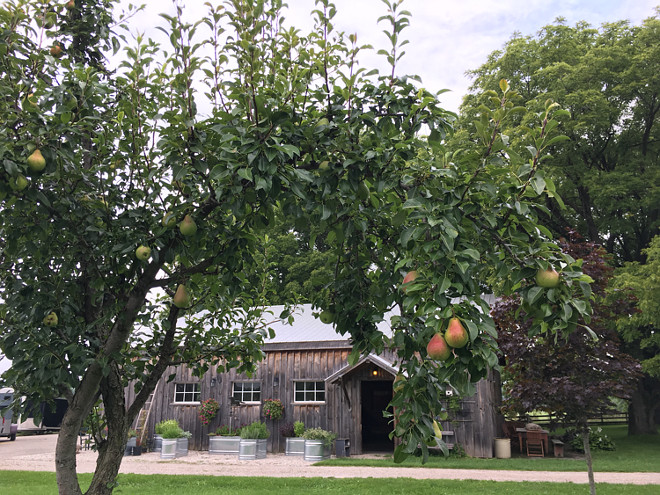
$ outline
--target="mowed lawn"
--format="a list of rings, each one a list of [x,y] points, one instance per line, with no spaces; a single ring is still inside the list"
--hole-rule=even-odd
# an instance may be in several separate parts
[[[497,494],[526,495],[532,493],[536,495],[582,495],[589,490],[585,484],[525,482],[503,482],[460,480],[419,480],[407,478],[378,479],[374,478],[345,479],[327,478],[305,478],[225,477],[186,475],[145,475],[123,474],[118,477],[114,494],[133,495],[200,495],[211,494],[252,495],[280,493],[307,494],[361,494],[470,495]],[[660,436],[627,437],[625,427],[606,427],[607,432],[616,443],[617,449],[612,452],[601,451],[594,453],[596,471],[627,472],[660,472]],[[495,459],[449,458],[433,457],[424,467],[455,469],[530,470],[545,471],[587,471],[584,459],[528,458]],[[0,471],[0,495],[57,495],[55,474],[46,472]],[[598,495],[657,495],[660,491],[659,485],[619,485],[597,483]],[[373,466],[396,466],[391,459],[373,459],[339,458],[318,464]],[[421,461],[417,458],[410,458],[402,466],[421,467]],[[89,484],[92,475],[84,474],[79,477],[84,488]]]
[[[419,495],[470,495],[499,494],[522,495],[583,495],[589,491],[586,485],[565,483],[508,482],[474,481],[470,480],[416,480],[408,478],[377,479],[373,478],[347,479],[325,478],[272,478],[256,477],[252,478],[203,476],[145,475],[122,474],[118,478],[118,484],[113,493],[127,495],[236,495],[309,494],[331,494],[344,495],[348,494]],[[42,472],[0,471],[3,495],[57,495],[55,474]],[[597,484],[598,495],[658,495],[658,485],[623,485]],[[81,475],[82,484],[89,484],[92,475]]]
[[[593,451],[594,470],[604,472],[660,472],[660,434],[654,435],[627,436],[627,426],[607,426],[602,428],[616,443],[616,451]],[[511,459],[489,459],[431,456],[423,467],[453,469],[478,469],[540,471],[586,471],[586,464],[583,457],[574,457],[556,458],[552,457],[538,458],[529,458],[514,451]],[[318,463],[325,465],[344,465],[382,467],[393,466],[422,467],[421,458],[411,457],[401,464],[395,464],[390,456],[379,459],[338,458]]]

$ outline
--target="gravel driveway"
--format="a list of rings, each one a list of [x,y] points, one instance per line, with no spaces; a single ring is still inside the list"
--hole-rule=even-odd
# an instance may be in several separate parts
[[[268,477],[332,477],[339,478],[362,477],[387,478],[401,477],[421,479],[467,479],[501,481],[534,481],[588,483],[586,472],[555,472],[475,470],[426,468],[388,468],[336,466],[315,466],[299,457],[271,454],[265,459],[250,461],[239,461],[237,456],[211,455],[205,452],[191,451],[188,456],[172,460],[161,460],[159,453],[149,453],[134,457],[124,457],[120,472],[140,474],[193,474],[223,476],[254,476],[255,472]],[[20,437],[14,442],[0,442],[0,470],[18,470],[55,471],[54,454],[56,434],[46,436]],[[596,483],[637,484],[660,484],[660,473],[595,473]],[[93,451],[81,451],[77,458],[79,472],[94,472],[96,455]]]

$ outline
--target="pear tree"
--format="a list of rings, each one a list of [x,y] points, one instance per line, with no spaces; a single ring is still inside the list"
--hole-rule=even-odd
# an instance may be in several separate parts
[[[287,218],[295,225],[318,225],[333,261],[333,274],[314,302],[320,314],[353,342],[352,363],[365,353],[392,350],[398,358],[392,435],[401,440],[394,456],[398,461],[436,437],[439,398],[449,385],[467,395],[497,362],[495,329],[484,293],[516,295],[533,319],[529,333],[555,335],[570,333],[590,316],[589,279],[580,270],[580,262],[562,253],[538,218],[547,213],[546,199],[556,197],[555,185],[539,171],[539,164],[550,156],[564,112],[551,100],[529,118],[528,133],[513,143],[504,132],[509,118],[526,110],[515,105],[516,91],[504,80],[490,93],[463,148],[448,154],[445,144],[455,118],[415,76],[400,76],[397,69],[410,16],[399,1],[384,1],[382,18],[390,45],[380,51],[391,68],[384,75],[359,65],[359,40],[334,29],[335,7],[327,0],[315,1],[315,28],[308,34],[285,24],[282,1],[226,0],[198,20],[187,20],[178,1],[173,15],[161,15],[165,42],[130,34],[130,13],[115,13],[115,1],[55,3],[9,0],[0,7],[1,80],[0,177],[0,288],[2,328],[0,347],[13,364],[4,376],[23,396],[66,397],[69,403],[55,449],[59,493],[81,494],[76,471],[76,443],[81,425],[91,415],[108,427],[95,429],[99,461],[87,493],[112,493],[130,426],[169,365],[187,364],[201,375],[212,366],[250,371],[261,356],[261,343],[268,332],[263,308],[271,265],[261,239],[276,217]],[[451,348],[444,362],[429,356],[427,345],[456,316],[469,336],[464,347]],[[556,288],[536,284],[535,274],[550,265],[562,275]],[[393,310],[392,337],[383,335],[376,326]],[[38,149],[45,165],[33,174],[27,160]],[[21,192],[8,185],[20,175],[31,177]],[[33,101],[39,111],[24,111],[20,102]],[[66,47],[57,57],[49,53],[52,43]],[[126,403],[127,386],[135,387],[134,402]],[[402,287],[405,274],[413,270],[418,275]]]

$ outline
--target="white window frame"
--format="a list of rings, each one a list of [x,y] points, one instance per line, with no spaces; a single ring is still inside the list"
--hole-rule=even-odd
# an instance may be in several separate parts
[[[253,405],[261,404],[262,400],[262,392],[263,392],[260,381],[239,380],[232,382],[232,398],[236,397],[236,385],[241,384],[242,386],[249,385],[253,388],[248,391],[242,390],[240,391],[241,399],[239,399],[242,404],[246,404]],[[246,392],[250,393],[251,396],[254,396],[255,392],[254,387],[256,384],[258,387],[259,400],[251,400],[247,401],[243,400],[244,394]]]
[[[198,382],[179,382],[175,383],[174,392],[174,397],[173,404],[192,404],[196,405],[200,404],[201,392],[201,384]],[[184,399],[188,397],[186,396],[191,396],[191,398],[197,397],[197,400],[177,400],[177,396],[182,394]],[[180,385],[184,390],[180,391],[179,389]],[[193,390],[188,390],[189,386]]]
[[[293,402],[296,404],[325,404],[327,395],[325,384],[324,380],[296,380],[294,383],[294,391]],[[322,392],[324,399],[322,400],[297,400],[297,394],[301,391],[305,397],[309,393],[313,393],[315,398],[317,397],[318,393]],[[299,384],[302,385],[302,390],[298,390]],[[306,386],[312,384],[314,388],[309,388]],[[319,384],[320,384],[322,388],[318,388]]]

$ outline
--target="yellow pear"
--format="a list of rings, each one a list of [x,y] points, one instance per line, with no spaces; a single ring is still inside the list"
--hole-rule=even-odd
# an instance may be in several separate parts
[[[44,325],[49,327],[56,326],[58,323],[58,317],[56,313],[55,312],[51,312],[45,317],[44,317],[43,321]]]
[[[31,155],[27,159],[27,163],[30,171],[35,172],[40,172],[46,167],[46,162],[44,157],[39,149],[35,149]]]
[[[183,284],[179,284],[177,288],[176,292],[173,298],[173,303],[176,307],[181,308],[187,308],[190,304],[190,299],[187,290],[186,286]]]

